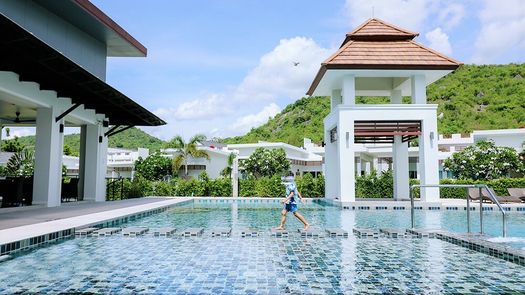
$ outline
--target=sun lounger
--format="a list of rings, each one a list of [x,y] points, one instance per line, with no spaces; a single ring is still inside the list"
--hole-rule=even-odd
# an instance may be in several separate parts
[[[490,199],[484,195],[480,196],[479,192],[479,188],[468,188],[468,193],[471,200],[479,201],[481,197],[482,197],[482,201],[490,201]],[[483,188],[482,190],[484,190]]]
[[[492,188],[488,188],[500,203],[521,203],[522,201],[519,197],[515,196],[498,196]],[[484,188],[482,191],[482,195],[485,197],[489,198],[489,194]]]
[[[520,199],[523,202],[525,202],[525,188],[509,188],[507,189],[508,191],[510,196]]]

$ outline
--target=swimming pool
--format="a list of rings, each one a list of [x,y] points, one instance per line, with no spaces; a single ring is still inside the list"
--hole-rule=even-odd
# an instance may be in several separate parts
[[[372,293],[473,293],[492,292],[496,293],[525,292],[525,272],[523,267],[436,239],[359,239],[350,234],[349,238],[301,238],[298,233],[286,238],[275,238],[267,234],[251,238],[243,238],[234,234],[230,237],[210,237],[209,230],[215,227],[256,227],[266,231],[278,224],[280,206],[276,204],[203,204],[193,203],[128,223],[123,226],[145,226],[151,228],[173,226],[177,228],[202,227],[206,229],[202,236],[189,238],[177,237],[161,238],[150,235],[134,238],[123,237],[119,235],[105,238],[76,238],[31,252],[0,263],[0,293],[12,294],[18,292],[61,293],[81,292],[102,293],[193,293],[224,294],[269,293],[323,294],[363,292]],[[331,207],[312,204],[307,206],[300,206],[300,210],[313,226],[320,228],[335,227],[351,231],[355,227],[392,227],[407,228],[410,223],[410,211],[370,210],[341,210]],[[460,211],[416,211],[417,225],[423,227],[441,227],[454,231],[466,231],[465,213]],[[509,218],[509,236],[524,236],[525,213],[512,213]],[[500,216],[496,213],[485,213],[486,231],[497,235],[500,231]],[[292,215],[288,217],[287,227],[290,231],[302,226]]]

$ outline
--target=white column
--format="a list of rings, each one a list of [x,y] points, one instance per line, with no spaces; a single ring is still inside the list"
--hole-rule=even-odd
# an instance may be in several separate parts
[[[339,89],[334,89],[333,91],[332,89],[332,94],[330,102],[331,102],[331,110],[337,107],[337,105],[338,105],[342,103],[341,90]]]
[[[429,116],[422,121],[422,133],[419,137],[419,146],[420,180],[421,184],[439,184],[439,168],[438,157],[437,134],[437,117],[435,111],[432,116]],[[421,200],[428,202],[435,202],[439,201],[439,188],[421,188]]]
[[[355,76],[353,75],[348,75],[343,78],[342,99],[342,104],[345,105],[355,105],[355,98],[356,94],[355,85]]]
[[[55,118],[60,114],[60,110],[55,107],[49,108],[37,108],[36,129],[35,160],[33,187],[33,204],[45,205],[49,207],[59,206],[61,202],[62,166],[63,140],[63,133],[59,133],[59,128],[60,122],[55,122]]]
[[[362,166],[362,160],[360,156],[359,159],[356,164],[356,174],[357,176],[361,176]]]
[[[340,201],[343,202],[355,202],[355,154],[353,146],[354,146],[354,123],[353,119],[343,112],[339,112],[338,135],[338,142],[337,140],[338,148],[339,175]]]
[[[390,100],[391,100],[391,104],[402,104],[402,94],[401,90],[392,90]]]
[[[408,142],[402,142],[402,136],[394,136],[393,151],[393,171],[394,199],[397,200],[409,199],[409,169],[408,146]]]
[[[104,136],[104,129],[101,124],[96,125],[86,125],[86,140],[85,147],[86,145],[84,176],[84,200],[99,201],[105,201],[106,189],[105,177],[107,168],[107,137]],[[98,140],[102,139],[102,143]]]
[[[366,176],[370,175],[371,171],[371,163],[370,161],[366,161],[365,164],[365,175],[368,175]]]
[[[83,200],[84,196],[84,189],[85,175],[86,143],[86,125],[82,125],[80,128],[80,135],[79,156],[79,171],[78,196],[78,200]]]
[[[424,75],[415,75],[411,76],[411,89],[412,103],[415,104],[425,104],[427,103],[426,92],[426,80]]]
[[[238,197],[238,160],[237,156],[236,156],[233,161],[232,170],[232,175],[231,173],[232,181],[232,196],[234,197]]]

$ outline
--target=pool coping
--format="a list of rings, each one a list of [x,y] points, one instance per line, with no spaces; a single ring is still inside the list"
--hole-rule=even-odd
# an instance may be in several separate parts
[[[100,228],[118,225],[124,223],[165,211],[171,208],[193,202],[193,198],[174,198],[168,200],[116,209],[81,215],[73,217],[26,225],[0,230],[0,256],[6,255],[39,247],[47,244],[74,237],[75,230],[87,227],[96,227]]]

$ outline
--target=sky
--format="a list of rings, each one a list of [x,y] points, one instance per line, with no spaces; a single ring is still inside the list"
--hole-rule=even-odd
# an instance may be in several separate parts
[[[198,132],[210,137],[225,137],[244,134],[252,128],[262,125],[288,105],[304,96],[322,62],[338,49],[346,34],[371,17],[379,18],[402,28],[421,33],[415,40],[466,64],[500,64],[525,62],[525,0],[331,0],[327,1],[311,0],[194,0],[190,1],[178,0],[90,0],[149,49],[147,57],[109,58],[107,64],[107,82],[167,122],[166,126],[141,128],[152,135],[167,140],[178,134],[187,139]],[[30,128],[11,131],[11,136],[35,133]]]

